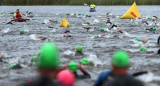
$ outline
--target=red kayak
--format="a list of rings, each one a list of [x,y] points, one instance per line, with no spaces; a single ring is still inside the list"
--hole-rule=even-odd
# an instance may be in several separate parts
[[[25,22],[31,20],[29,19],[20,18],[20,19],[17,18],[10,21],[21,22]]]

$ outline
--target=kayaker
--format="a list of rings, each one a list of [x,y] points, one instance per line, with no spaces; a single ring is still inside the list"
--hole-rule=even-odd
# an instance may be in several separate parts
[[[90,12],[94,12],[96,7],[94,4],[91,4],[90,7]]]
[[[121,51],[117,51],[113,56],[112,61],[111,65],[112,63],[112,70],[106,71],[101,73],[94,85],[95,86],[100,86],[104,85],[104,81],[105,83],[110,81],[114,79],[114,78],[122,75],[125,75],[132,76],[127,73],[130,63],[129,61],[129,57],[127,53],[127,52],[120,50]]]
[[[15,14],[14,12],[14,18],[21,18],[22,17],[18,8]]]
[[[38,69],[37,67],[37,71],[39,75],[40,76],[36,79],[30,79],[25,83],[24,83],[19,86],[64,86],[56,80],[57,72],[57,71],[59,67],[59,52],[57,48],[54,44],[49,42],[50,43],[46,43],[41,47],[40,52],[38,56],[37,65]]]
[[[96,7],[93,3],[92,5],[91,3],[90,8],[95,8]]]

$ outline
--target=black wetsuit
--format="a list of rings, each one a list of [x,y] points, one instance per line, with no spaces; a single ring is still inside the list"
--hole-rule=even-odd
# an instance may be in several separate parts
[[[84,74],[82,75],[78,75],[77,72],[74,72],[76,79],[85,79],[90,78],[90,74],[86,72],[83,68],[80,68],[80,71]]]
[[[76,51],[75,56],[79,56],[84,55],[83,52],[80,52]]]
[[[56,81],[53,80],[45,77],[39,77],[38,79],[28,82],[18,85],[21,86],[65,86],[61,84]]]
[[[119,76],[115,78],[114,79],[114,80],[106,82],[103,82],[105,83],[101,86],[144,86],[144,83],[138,80],[137,80],[134,78],[127,75],[122,75],[120,76]]]
[[[117,79],[118,77],[118,80],[120,76],[122,79],[124,78],[125,79],[124,77],[126,77],[130,79],[130,78],[133,79],[133,78],[138,76],[141,75],[148,73],[148,71],[136,72],[138,73],[131,74],[127,74],[119,76],[117,76],[115,77],[112,72],[113,71],[105,71],[107,72],[102,72],[95,83],[94,86],[110,86],[105,84],[107,84]],[[139,85],[134,85],[137,86]],[[141,84],[143,83],[139,83]],[[117,86],[119,86],[118,84]],[[130,86],[129,84],[128,86]],[[123,77],[121,77],[121,76],[122,76]],[[122,80],[122,81],[123,81],[124,80]],[[116,85],[115,84],[115,86],[116,86]],[[140,86],[141,86],[142,85],[140,85]]]
[[[157,42],[158,46],[160,46],[160,37],[159,35]]]

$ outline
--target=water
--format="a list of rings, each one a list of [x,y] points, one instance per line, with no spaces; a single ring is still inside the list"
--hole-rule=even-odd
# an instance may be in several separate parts
[[[95,12],[91,13],[89,11],[88,6],[64,6],[66,7],[62,6],[22,6],[24,7],[20,6],[0,6],[0,11],[5,12],[3,11],[12,12],[16,11],[16,9],[19,9],[23,11],[31,11],[37,13],[54,13],[56,14],[61,12],[64,13],[85,13],[95,15],[105,15],[107,11],[108,12],[111,12],[112,14],[121,15],[125,13],[130,7],[131,6],[97,6],[96,10],[97,10],[96,14]],[[150,16],[154,16],[152,15],[158,16],[160,12],[160,6],[138,6],[139,10],[141,14],[141,15]]]
[[[97,66],[86,67],[86,69],[91,75],[92,79],[82,80],[78,80],[75,86],[82,86],[83,83],[86,86],[91,86],[98,76],[100,72],[104,71],[111,68],[111,58],[114,52],[115,51],[121,49],[126,50],[130,54],[131,60],[131,66],[130,71],[131,73],[144,70],[159,70],[160,68],[159,63],[160,65],[160,60],[159,55],[156,54],[159,48],[156,44],[158,38],[160,33],[159,30],[160,26],[157,26],[157,30],[156,33],[150,32],[145,31],[146,25],[138,21],[140,20],[120,20],[118,16],[121,16],[128,10],[130,6],[97,6],[97,12],[90,13],[88,6],[0,6],[0,12],[6,12],[0,15],[0,51],[5,57],[3,60],[8,63],[0,63],[0,84],[4,86],[12,86],[17,84],[17,81],[24,81],[32,77],[37,76],[35,64],[30,63],[30,58],[37,55],[39,51],[40,46],[48,40],[41,40],[36,38],[39,36],[47,37],[50,40],[55,42],[58,46],[60,50],[61,56],[60,60],[61,60],[62,65],[67,64],[71,61],[79,62],[81,58],[85,57],[90,59],[94,61],[97,60],[95,63]],[[13,22],[13,25],[5,24],[13,18],[9,13],[14,12],[18,7],[22,12],[29,11],[33,12],[36,15],[28,22]],[[160,6],[138,6],[142,17],[147,16],[159,16],[160,12]],[[112,22],[114,22],[117,26],[118,24],[118,28],[125,32],[124,34],[118,33],[114,30],[108,31],[109,25],[106,25],[104,21],[106,21],[106,16],[105,16],[107,12],[111,12],[113,16],[110,16]],[[61,21],[64,15],[72,26],[69,28],[60,28],[58,27]],[[84,48],[84,56],[74,56],[76,45],[82,45]],[[13,63],[18,63],[23,64],[24,68],[17,70],[9,70],[8,67]],[[156,86],[158,83],[160,71],[153,71],[155,77],[152,78],[156,80],[156,82],[153,81],[149,86]],[[89,22],[92,24],[88,26],[97,28],[88,32],[82,28],[82,23]],[[135,38],[139,37],[144,40],[145,38],[149,39],[149,44],[135,43]],[[73,13],[81,14],[85,14],[92,15],[92,17],[80,17],[68,16],[65,14],[75,14]],[[145,51],[139,51],[140,46],[145,45],[148,49]],[[22,29],[26,30],[24,35],[19,35],[19,31]],[[52,23],[47,21],[50,20],[58,20],[58,23]],[[100,29],[102,27],[108,30],[106,32],[101,32]],[[72,36],[71,38],[67,37],[63,37],[64,34]],[[71,33],[64,33],[66,30],[70,30]],[[103,33],[107,34],[105,36],[101,37]],[[91,38],[94,36],[99,36],[98,38]],[[42,24],[43,21],[47,24]],[[62,15],[55,15],[60,13]],[[54,28],[48,28],[52,26]]]

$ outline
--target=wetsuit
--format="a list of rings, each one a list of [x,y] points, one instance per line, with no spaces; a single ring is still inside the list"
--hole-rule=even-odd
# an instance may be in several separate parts
[[[105,83],[103,82],[106,82],[114,80],[115,76],[114,78],[113,74],[111,70],[110,71],[102,72],[99,76],[97,80],[94,84],[94,86],[101,86]],[[126,75],[131,76],[129,74]]]
[[[75,56],[79,56],[84,55],[83,52],[76,51]]]
[[[160,46],[160,37],[159,35],[157,42],[158,46]]]
[[[62,84],[58,83],[58,82],[48,78],[44,77],[39,77],[38,79],[34,80],[29,80],[28,82],[18,85],[21,86],[64,86]]]
[[[127,75],[122,75],[115,78],[115,79],[111,81],[105,82],[104,83],[102,86],[144,86],[144,83],[138,80],[137,80],[134,78]]]
[[[77,72],[74,72],[76,79],[83,79],[90,78],[90,74],[88,73],[86,72],[88,71],[86,71],[82,68],[81,67],[79,68],[80,70],[83,74],[84,75],[78,75]]]

